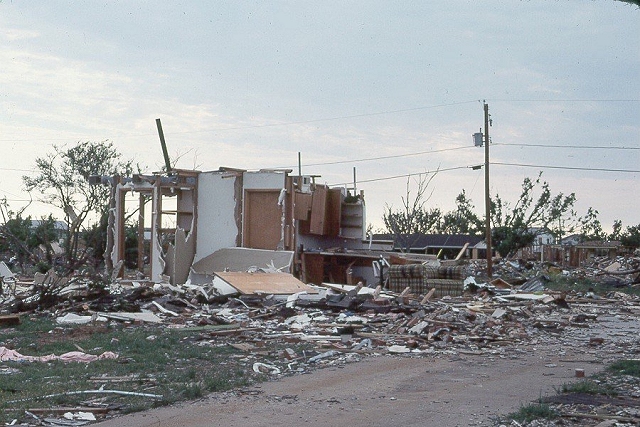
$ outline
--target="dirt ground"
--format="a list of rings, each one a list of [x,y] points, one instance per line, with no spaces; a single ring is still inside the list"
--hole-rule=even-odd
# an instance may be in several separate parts
[[[575,368],[584,369],[587,376],[598,371],[606,364],[621,358],[637,357],[639,321],[633,316],[612,316],[603,316],[590,328],[571,328],[558,335],[534,341],[519,347],[497,348],[476,354],[457,351],[439,351],[433,355],[368,357],[361,361],[317,370],[309,374],[293,376],[232,392],[217,393],[195,402],[114,418],[94,425],[103,427],[244,426],[304,425],[312,427],[318,426],[487,426],[496,425],[496,418],[513,411],[542,397],[555,394],[555,389],[575,379]],[[593,337],[605,338],[604,344],[593,347],[588,340]],[[598,423],[585,421],[585,425],[594,425]]]

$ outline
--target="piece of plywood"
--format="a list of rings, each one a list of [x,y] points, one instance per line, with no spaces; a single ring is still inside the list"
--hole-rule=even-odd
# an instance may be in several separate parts
[[[97,312],[98,315],[110,319],[125,321],[138,321],[152,323],[161,323],[163,320],[152,312],[145,311],[143,312]]]
[[[328,200],[328,192],[326,187],[322,186],[317,186],[313,192],[312,201],[312,206],[310,220],[310,234],[321,235],[325,235],[326,231],[326,211]]]
[[[290,274],[286,273],[258,273],[236,272],[216,272],[215,275],[219,277],[243,294],[292,294],[305,291],[308,293],[317,293],[317,290],[303,283]]]
[[[341,188],[328,189],[326,212],[326,222],[325,233],[327,236],[334,237],[338,236],[340,233],[341,224],[342,192]]]
[[[306,193],[296,192],[294,199],[294,219],[299,220],[305,221],[309,220],[309,216],[312,206],[312,197],[311,193]]]

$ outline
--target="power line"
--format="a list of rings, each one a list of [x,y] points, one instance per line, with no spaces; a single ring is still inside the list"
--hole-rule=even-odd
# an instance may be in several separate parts
[[[463,169],[470,169],[475,167],[475,165],[471,166],[462,166],[438,169],[431,171],[427,171],[416,173],[412,173],[385,177],[368,179],[364,180],[357,180],[357,184],[364,183],[381,181],[390,180],[401,178],[407,178],[413,176],[419,176],[429,174],[436,174],[440,172],[444,172],[449,171]],[[341,186],[350,185],[354,182],[347,182],[343,183],[330,184],[333,186]]]
[[[28,199],[3,199],[9,202],[31,202],[32,200]],[[34,201],[32,202],[37,202],[37,200],[33,200]]]
[[[487,99],[487,101],[496,102],[640,102],[640,99]]]
[[[393,110],[380,111],[376,112],[339,116],[284,122],[253,125],[215,128],[202,130],[173,132],[167,132],[168,135],[195,134],[199,133],[220,132],[234,130],[243,130],[306,124],[330,121],[351,119],[409,112],[467,104],[478,102],[478,100],[465,101],[424,106]],[[154,133],[147,133],[143,134],[137,134],[117,135],[111,138],[119,137],[122,138],[140,136],[148,136],[157,135]],[[17,142],[22,141],[29,141],[29,139],[0,139],[0,141],[13,141]],[[50,138],[45,140],[53,141],[54,140],[68,140],[68,138]]]
[[[32,169],[30,170],[23,169],[9,168],[0,168],[0,170],[7,171],[27,172],[36,172],[36,171]]]
[[[470,145],[468,146],[456,147],[434,150],[416,152],[394,155],[355,159],[337,161],[303,164],[304,167],[333,165],[371,161],[375,161],[423,155],[444,152],[476,148],[475,146]],[[570,145],[538,144],[520,143],[492,143],[492,146],[517,146],[547,148],[593,149],[631,150],[640,150],[640,147],[608,146],[592,146]],[[561,169],[566,167],[526,165],[506,163],[493,163],[491,164],[530,167],[541,167]],[[588,168],[575,168],[567,167],[565,169],[586,170],[594,170],[616,172],[625,172],[625,170]],[[33,173],[35,170],[8,168],[0,168],[0,170],[9,171],[29,172]],[[298,166],[294,166],[280,166],[274,168],[276,169],[291,169]],[[408,175],[402,175],[398,177],[405,177]],[[632,169],[630,172],[635,173]]]
[[[417,152],[386,156],[337,161],[306,164],[302,165],[307,167],[312,166],[320,166],[373,161],[381,160],[414,156],[442,152],[466,149],[475,149],[475,146],[470,145],[468,146]],[[604,149],[627,150],[640,150],[640,147],[606,146],[586,146],[564,145],[513,143],[492,143],[492,146],[522,146],[548,148],[559,148],[582,149]],[[278,169],[287,169],[296,168],[297,166],[282,166],[276,168]]]
[[[640,147],[609,146],[591,146],[569,145],[538,144],[520,143],[492,143],[491,146],[519,146],[532,147],[555,148],[560,148],[583,149],[602,149],[625,150],[640,150]]]
[[[337,161],[317,163],[307,164],[301,165],[306,167],[313,166],[334,165],[339,164],[352,163],[381,160],[387,159],[398,158],[421,155],[426,154],[450,151],[473,148],[476,148],[470,145],[469,146],[448,148],[446,149],[434,150],[410,153],[395,155],[383,156],[368,158],[357,159]],[[298,167],[297,166],[280,166],[275,169],[289,169]]]
[[[498,165],[511,166],[526,167],[548,169],[579,170],[589,171],[610,172],[640,173],[640,170],[611,169],[603,168],[570,167],[564,166],[537,165],[495,162],[491,162],[490,165]],[[426,171],[417,173],[413,173],[398,175],[376,178],[361,180],[356,181],[358,184],[363,183],[375,182],[403,178],[407,178],[413,176],[418,176],[432,173],[436,173],[462,169],[471,169],[478,168],[478,165],[472,165],[468,166],[462,166],[439,169],[431,171]],[[331,184],[337,186],[351,185],[354,182],[346,182],[342,183]]]
[[[476,100],[458,102],[416,107],[403,109],[382,111],[376,112],[331,117],[315,119],[267,124],[234,127],[194,131],[172,132],[170,134],[179,134],[198,133],[213,132],[231,130],[240,130],[271,127],[305,124],[329,121],[341,120],[391,114],[409,112],[450,106],[454,106],[478,102],[477,100]]]
[[[470,100],[464,101],[423,106],[409,108],[348,115],[295,121],[243,126],[238,126],[208,129],[192,131],[168,132],[169,135],[192,134],[199,133],[218,132],[234,130],[243,130],[296,125],[357,118],[370,117],[389,114],[394,114],[460,105],[480,102],[480,100]],[[487,99],[493,102],[640,102],[640,99]],[[128,134],[111,136],[111,138],[121,138],[145,136],[155,136],[155,133],[144,133],[140,134]],[[30,139],[0,139],[3,142],[19,142],[30,141]],[[71,138],[45,138],[46,141],[66,141]]]
[[[613,169],[599,168],[576,167],[562,166],[541,165],[523,164],[511,163],[495,162],[491,162],[491,165],[500,165],[511,166],[526,167],[546,169],[576,170],[591,171],[611,172],[634,173],[640,173],[640,170]]]

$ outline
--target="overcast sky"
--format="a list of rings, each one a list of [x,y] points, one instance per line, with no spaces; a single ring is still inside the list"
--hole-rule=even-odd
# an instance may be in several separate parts
[[[15,208],[25,205],[21,177],[33,169],[35,158],[51,151],[51,146],[109,139],[125,155],[156,171],[164,164],[154,119],[161,118],[171,158],[181,156],[177,167],[214,170],[221,166],[251,169],[289,167],[296,171],[300,151],[303,174],[322,175],[321,182],[331,184],[351,183],[355,166],[359,189],[365,190],[368,222],[379,228],[385,203],[399,209],[409,176],[440,169],[431,184],[429,206],[452,210],[456,195],[465,189],[481,215],[484,211],[484,171],[469,168],[484,162],[484,150],[473,146],[472,135],[483,127],[483,99],[491,112],[491,193],[514,203],[524,177],[535,177],[541,170],[553,193],[576,193],[579,214],[595,207],[606,230],[618,218],[626,225],[640,224],[640,8],[614,0],[586,1],[279,1],[4,1],[0,2],[0,147],[0,197],[6,196]],[[34,202],[26,213],[38,216],[49,212],[49,207]]]

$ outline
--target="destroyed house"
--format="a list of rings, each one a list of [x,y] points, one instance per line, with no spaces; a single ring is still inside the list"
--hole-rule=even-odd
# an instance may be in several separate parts
[[[610,259],[615,259],[623,249],[620,241],[588,241],[572,245],[547,245],[543,247],[542,256],[542,261],[547,261],[556,263],[563,266],[574,267],[581,267],[592,261],[598,257],[607,257]]]
[[[540,227],[531,227],[526,231],[533,236],[533,241],[528,245],[522,248],[518,249],[517,254],[518,257],[523,259],[542,260],[544,255],[543,252],[545,246],[552,245],[556,243],[556,238],[552,232],[548,228]]]
[[[561,239],[559,244],[555,243],[549,232],[546,235],[538,236],[532,245],[518,250],[517,256],[524,259],[552,262],[565,266],[572,267],[579,267],[591,262],[597,257],[607,257],[612,259],[624,251],[620,241],[595,241],[585,240],[583,235],[577,234],[572,234]]]
[[[343,187],[333,188],[315,182],[315,176],[290,176],[291,170],[267,170],[251,171],[229,168],[221,168],[214,171],[174,170],[169,174],[135,175],[131,178],[114,180],[109,232],[107,237],[110,256],[108,261],[120,272],[124,254],[124,233],[127,208],[125,196],[130,193],[138,194],[138,270],[144,272],[143,247],[145,224],[150,224],[149,279],[155,282],[168,280],[173,284],[186,282],[192,270],[192,266],[220,250],[231,248],[245,248],[256,261],[256,267],[265,267],[267,261],[291,259],[291,265],[272,265],[277,269],[295,274],[304,279],[306,267],[303,253],[318,252],[327,248],[362,249],[365,229],[365,213],[364,194]],[[225,256],[238,259],[239,251],[227,252]],[[224,268],[214,261],[199,263],[203,265],[211,262],[218,268]],[[236,262],[238,270],[246,265]]]

